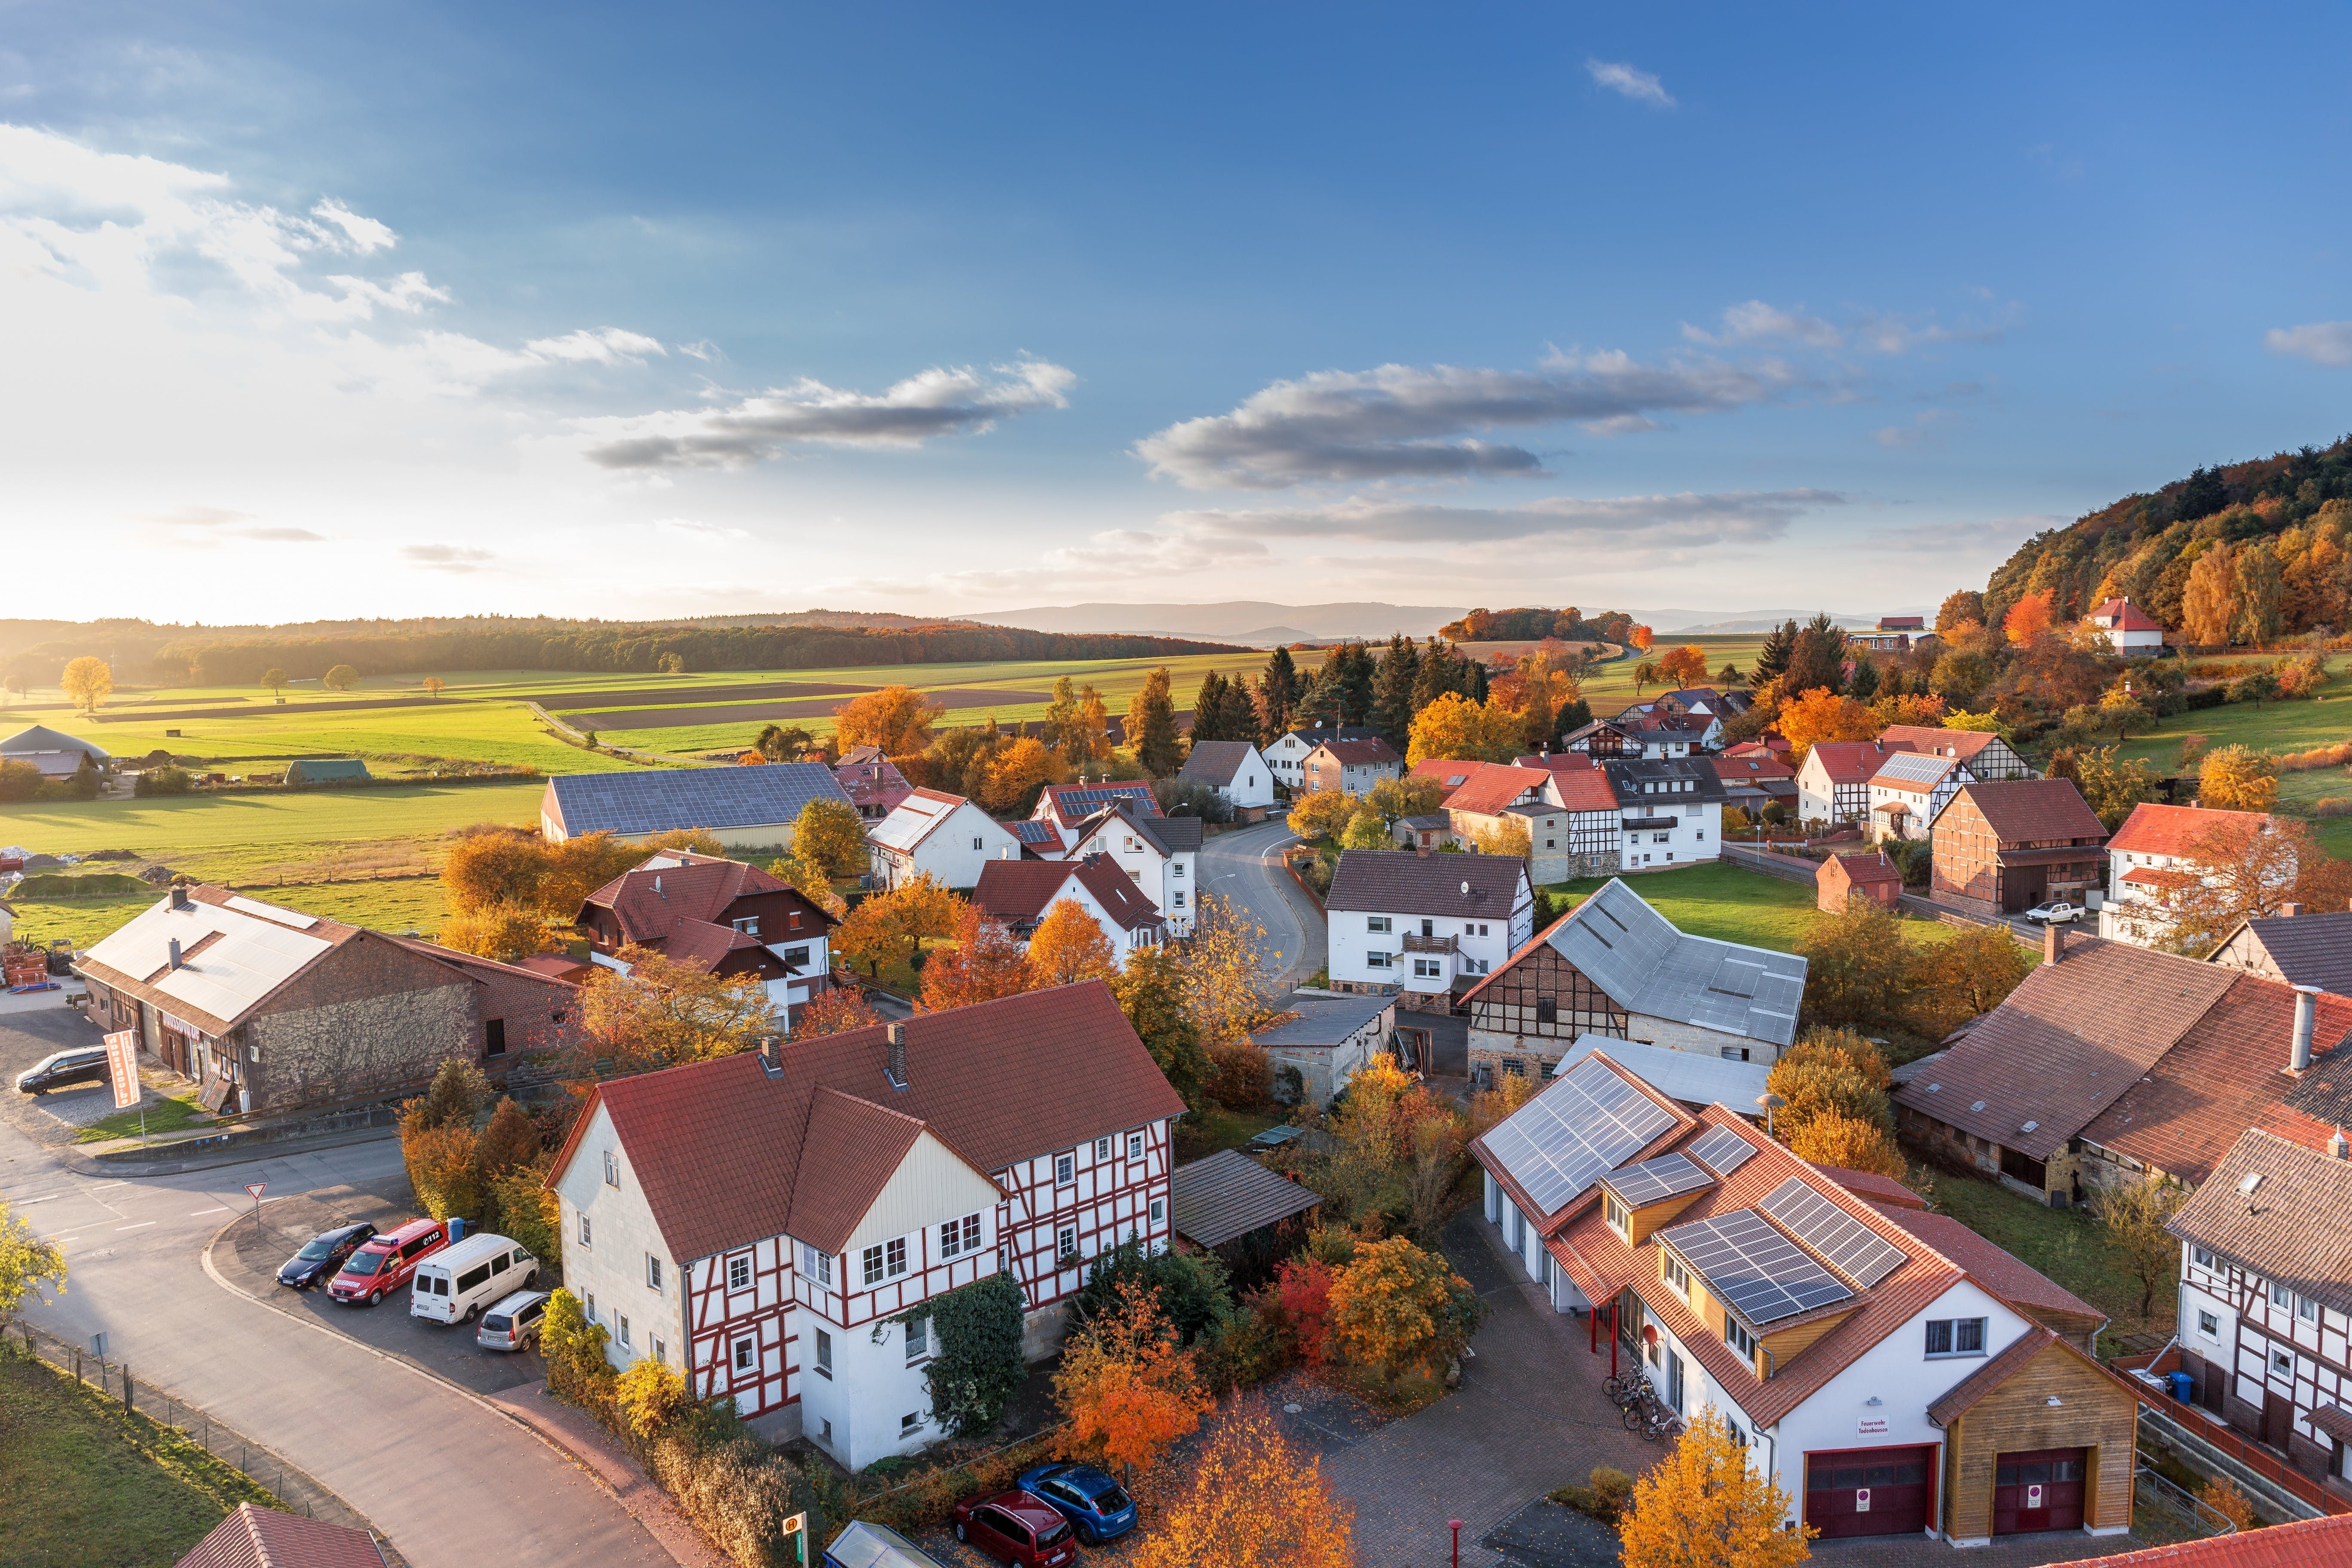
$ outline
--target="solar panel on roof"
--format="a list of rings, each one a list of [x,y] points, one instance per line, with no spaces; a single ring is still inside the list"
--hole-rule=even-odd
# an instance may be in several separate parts
[[[1853,1292],[1754,1211],[1746,1208],[1659,1232],[1659,1238],[1678,1252],[1706,1281],[1710,1289],[1750,1325],[1759,1327],[1850,1298]]]
[[[1759,1205],[1814,1252],[1865,1289],[1874,1287],[1906,1260],[1906,1255],[1802,1180],[1792,1176]]]
[[[1637,1208],[1713,1184],[1714,1177],[1681,1153],[1671,1153],[1611,1173],[1604,1181],[1629,1207]]]
[[[1674,1114],[1643,1095],[1603,1063],[1587,1059],[1545,1089],[1485,1136],[1486,1146],[1544,1215],[1552,1215],[1673,1123]]]
[[[1756,1152],[1754,1146],[1732,1128],[1718,1126],[1709,1130],[1688,1147],[1687,1152],[1718,1175],[1727,1177],[1735,1172]]]

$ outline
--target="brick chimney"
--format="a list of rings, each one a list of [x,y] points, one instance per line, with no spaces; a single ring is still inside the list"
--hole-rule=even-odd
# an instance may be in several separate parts
[[[2278,918],[2297,918],[2305,911],[2302,903],[2290,901],[2282,904],[2277,910]]]
[[[761,1037],[756,1047],[761,1070],[770,1079],[780,1078],[782,1072],[781,1058],[781,1041],[778,1036],[769,1035]]]
[[[893,1089],[903,1090],[908,1083],[906,1058],[906,1025],[902,1022],[890,1022],[885,1025],[887,1047],[886,1075]]]
[[[2329,1145],[2328,1152],[2333,1158],[2341,1161],[2352,1161],[2352,1140],[2347,1140],[2344,1131],[2340,1126],[2335,1129]]]
[[[2293,987],[2296,994],[2289,1072],[2299,1077],[2312,1066],[2313,1043],[2315,1023],[2315,999],[2321,989],[2316,985],[2298,984]]]
[[[2065,945],[2067,934],[2065,929],[2055,921],[2045,923],[2043,930],[2043,954],[2042,961],[2045,965],[2053,965],[2061,963]]]

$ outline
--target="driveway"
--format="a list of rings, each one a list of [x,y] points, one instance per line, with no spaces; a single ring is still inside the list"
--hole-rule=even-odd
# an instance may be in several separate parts
[[[1273,955],[1265,970],[1265,990],[1270,996],[1285,994],[1327,965],[1324,916],[1281,863],[1280,850],[1297,839],[1284,822],[1278,820],[1228,831],[1205,838],[1199,858],[1200,886],[1227,900],[1237,913],[1265,928],[1265,944]]]

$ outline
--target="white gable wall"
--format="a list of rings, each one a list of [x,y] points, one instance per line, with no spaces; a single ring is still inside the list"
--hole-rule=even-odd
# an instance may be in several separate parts
[[[566,1286],[586,1304],[593,1298],[595,1320],[613,1336],[605,1348],[608,1361],[620,1369],[652,1352],[657,1336],[667,1365],[683,1370],[687,1343],[679,1260],[670,1257],[604,1106],[598,1104],[557,1188],[562,1229],[562,1261]],[[662,1289],[657,1291],[648,1286],[647,1256],[662,1261]],[[616,1158],[618,1186],[604,1180],[607,1152]],[[580,1220],[583,1213],[591,1222],[590,1241],[583,1244]],[[623,1317],[628,1320],[629,1342],[620,1342]]]

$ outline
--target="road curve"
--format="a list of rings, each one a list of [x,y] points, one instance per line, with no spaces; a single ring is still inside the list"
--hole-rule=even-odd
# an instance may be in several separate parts
[[[1267,994],[1283,994],[1327,965],[1325,921],[1322,914],[1281,863],[1280,851],[1297,837],[1279,819],[1261,825],[1232,830],[1206,838],[1200,853],[1200,885],[1203,890],[1227,900],[1238,912],[1266,929],[1265,945],[1276,954],[1265,970]]]

